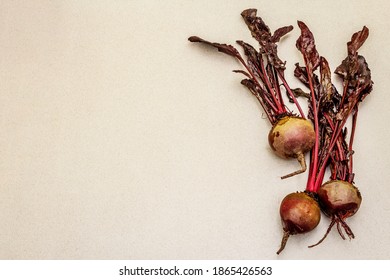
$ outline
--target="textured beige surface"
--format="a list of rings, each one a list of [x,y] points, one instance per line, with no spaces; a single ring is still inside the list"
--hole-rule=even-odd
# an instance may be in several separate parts
[[[0,259],[366,259],[390,259],[389,152],[389,130],[384,127],[389,111],[389,1],[261,1],[194,0],[190,1],[12,1],[2,0],[0,7]],[[278,177],[299,168],[295,161],[285,161],[274,156],[267,145],[267,134],[270,128],[254,98],[239,83],[241,76],[230,71],[241,67],[234,60],[211,50],[188,42],[187,36],[198,35],[215,41],[232,43],[239,38],[255,44],[240,16],[242,9],[255,7],[272,30],[284,25],[294,24],[294,30],[280,45],[280,56],[286,60],[290,81],[294,63],[302,60],[295,48],[295,41],[298,36],[297,19],[305,21],[315,34],[318,49],[334,69],[346,55],[345,44],[353,33],[366,24],[372,33],[360,52],[366,57],[373,74],[375,89],[362,106],[356,138],[355,180],[363,195],[363,202],[358,214],[348,221],[357,238],[352,241],[343,241],[334,230],[322,245],[314,249],[305,248],[322,237],[328,222],[325,218],[315,231],[304,236],[292,237],[282,255],[276,256],[282,234],[278,213],[279,203],[287,193],[305,188],[306,174],[282,181]]]

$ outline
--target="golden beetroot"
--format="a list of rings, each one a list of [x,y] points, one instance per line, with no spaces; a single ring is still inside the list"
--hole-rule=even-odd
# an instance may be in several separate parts
[[[283,179],[306,171],[305,153],[311,150],[314,145],[316,137],[312,123],[308,120],[300,117],[286,116],[279,120],[273,127],[269,133],[268,138],[270,145],[277,155],[283,158],[296,158],[299,162],[301,166],[301,169],[282,177]]]

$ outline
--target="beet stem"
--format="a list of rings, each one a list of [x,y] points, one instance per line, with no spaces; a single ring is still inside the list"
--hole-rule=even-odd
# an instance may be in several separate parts
[[[252,78],[255,83],[261,88],[263,88],[262,87],[256,76],[244,60],[241,56],[240,54],[239,56],[235,57],[238,59],[248,72]],[[272,109],[277,115],[282,113],[286,111],[285,110],[283,107],[281,112],[278,107],[277,107],[264,95],[262,95],[262,96],[266,102]],[[274,97],[274,96],[272,93],[271,95]],[[279,105],[277,102],[275,103],[278,105]],[[265,79],[267,80],[266,77]]]
[[[278,75],[281,79],[285,87],[287,92],[293,101],[297,108],[301,116],[301,117],[305,119],[305,115],[294,94],[289,86],[287,82],[280,71],[281,70],[277,70]]]
[[[271,96],[278,109],[276,113],[279,114],[280,114],[286,111],[282,103],[277,99],[275,95],[275,91],[271,84],[268,76],[265,69],[263,60],[261,59],[260,58],[261,71],[263,72],[265,83],[269,90]]]
[[[259,102],[265,113],[266,114],[268,119],[272,125],[276,123],[276,118],[272,115],[271,114],[268,110],[262,98],[256,91],[252,90],[250,90],[251,92],[256,98]]]
[[[352,125],[350,137],[349,146],[349,152],[350,152],[349,156],[349,160],[348,171],[349,175],[353,174],[353,147],[352,149],[355,134],[356,128],[357,119],[358,113],[358,105],[357,107],[356,105],[355,110],[352,116]],[[353,176],[349,176],[348,181],[350,183],[352,183],[353,179]]]
[[[312,69],[311,68],[308,63],[307,59],[304,55],[305,64],[306,66],[306,70],[308,74],[309,88],[310,88],[312,105],[313,110],[314,122],[314,126],[316,137],[315,145],[314,146],[312,152],[312,168],[307,184],[306,190],[312,192],[316,192],[316,183],[315,185],[318,169],[318,165],[319,143],[319,125],[316,100],[314,88],[312,79],[313,73]]]
[[[327,166],[327,162],[331,156],[331,152],[336,144],[342,130],[353,108],[355,108],[358,102],[358,99],[354,99],[351,107],[344,115],[343,119],[338,122],[335,127],[335,129],[332,135],[332,140],[331,138],[330,144],[327,150],[327,155],[325,159],[319,169],[318,169],[320,174],[324,174]],[[324,178],[318,177],[315,182],[313,191],[316,192],[319,188],[321,186],[322,180]]]

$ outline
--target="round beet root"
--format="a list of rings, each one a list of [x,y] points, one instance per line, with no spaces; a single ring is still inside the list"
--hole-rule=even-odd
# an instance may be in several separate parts
[[[326,215],[330,216],[334,215],[338,215],[343,218],[349,217],[355,214],[358,210],[360,206],[362,199],[361,195],[359,191],[355,186],[348,182],[340,180],[333,180],[329,181],[322,185],[318,192],[318,195],[321,208]]]
[[[341,229],[341,226],[350,239],[355,237],[352,231],[345,221],[345,219],[354,215],[358,210],[362,201],[362,197],[358,189],[350,183],[342,180],[331,180],[322,185],[318,192],[319,203],[322,211],[331,218],[331,222],[323,238],[315,244],[308,247],[313,247],[321,243],[327,236],[335,224],[341,237],[345,240],[345,237]]]
[[[297,158],[301,165],[301,169],[290,174],[284,176],[281,178],[286,178],[304,172],[306,169],[306,164],[304,154],[312,149],[316,138],[314,129],[312,124],[309,120],[299,117],[289,116],[285,116],[278,121],[273,127],[269,133],[268,138],[270,145],[277,155],[283,158]]]
[[[283,226],[284,235],[281,244],[281,246],[277,253],[278,254],[283,250],[285,246],[290,235],[305,233],[310,231],[314,229],[319,223],[321,217],[320,208],[317,202],[309,193],[305,192],[299,192],[295,193],[292,193],[286,196],[282,201],[280,207],[280,214]]]

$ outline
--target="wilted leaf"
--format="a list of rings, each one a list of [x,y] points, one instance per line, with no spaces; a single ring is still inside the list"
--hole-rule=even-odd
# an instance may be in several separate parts
[[[192,36],[187,39],[191,42],[203,43],[204,44],[209,45],[216,48],[221,52],[231,56],[236,57],[236,58],[240,56],[239,53],[236,48],[231,45],[216,43],[210,42],[201,38],[197,36]]]
[[[234,73],[240,73],[244,75],[249,78],[251,78],[251,76],[246,72],[242,70],[233,70]]]
[[[314,37],[312,33],[309,29],[306,24],[301,21],[298,21],[298,25],[301,30],[301,34],[296,43],[296,45],[298,49],[303,54],[306,63],[311,69],[313,72],[319,65],[320,61],[320,57],[316,49]]]
[[[260,51],[266,55],[268,59],[268,62],[278,69],[285,69],[285,63],[278,57],[277,52],[277,43],[281,37],[292,30],[292,26],[283,27],[278,29],[272,37],[272,35],[269,28],[262,19],[262,18],[257,16],[257,9],[246,9],[241,14],[251,33],[254,38],[259,42],[260,46]]]
[[[320,65],[321,85],[321,94],[326,102],[330,102],[332,101],[333,91],[333,86],[331,80],[331,72],[327,61],[324,57],[320,57]]]
[[[271,41],[275,43],[279,42],[281,38],[282,37],[288,33],[293,30],[293,26],[291,24],[290,26],[286,26],[281,28],[278,28],[274,33],[271,38]]]
[[[349,54],[355,54],[360,47],[361,47],[368,37],[369,35],[369,30],[365,25],[362,30],[353,34],[350,42],[347,43],[348,51]]]
[[[271,37],[270,29],[260,17],[257,17],[257,10],[255,9],[247,9],[242,12],[241,15],[250,30],[253,37],[262,45],[264,41]]]

